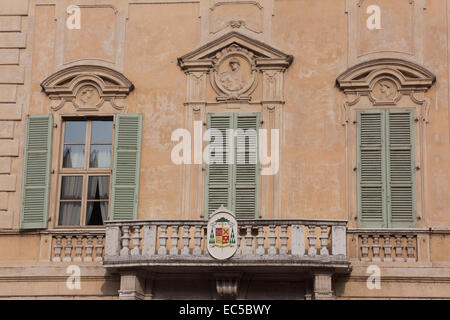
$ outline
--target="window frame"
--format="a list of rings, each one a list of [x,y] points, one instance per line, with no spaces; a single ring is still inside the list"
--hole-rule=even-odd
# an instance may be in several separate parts
[[[356,122],[356,143],[355,147],[356,155],[356,178],[357,222],[358,228],[405,229],[416,228],[419,217],[417,209],[417,193],[416,160],[416,145],[417,141],[415,123],[415,107],[409,108],[401,107],[399,108],[375,108],[373,109],[363,108],[355,110]],[[381,127],[381,142],[382,140],[381,150],[382,160],[381,158],[382,178],[382,214],[383,218],[382,225],[373,227],[367,226],[368,222],[362,220],[362,214],[361,175],[361,165],[360,160],[361,154],[360,143],[361,139],[360,132],[360,116],[364,113],[380,113],[382,122]],[[390,112],[408,112],[410,115],[411,149],[410,147],[411,167],[411,180],[412,214],[412,221],[401,223],[397,221],[393,221],[392,214],[392,195],[390,177],[391,173],[390,152],[389,135],[390,137],[389,118]]]
[[[210,115],[228,115],[231,117],[230,122],[233,128],[228,128],[230,129],[237,130],[237,121],[238,116],[251,116],[255,115],[256,117],[257,129],[256,127],[257,135],[257,151],[256,149],[257,154],[255,168],[256,175],[255,180],[255,211],[253,219],[257,219],[261,217],[260,203],[261,181],[261,173],[260,175],[261,167],[260,158],[259,154],[260,150],[259,130],[261,127],[261,111],[246,112],[218,111],[216,112],[210,112],[206,113],[206,126],[209,130],[209,120]],[[230,179],[228,189],[230,193],[229,198],[231,208],[226,208],[235,214],[237,219],[247,219],[245,218],[238,218],[236,211],[236,189],[237,181],[236,183],[237,163],[237,145],[236,136],[233,134],[234,144],[233,155],[234,159],[234,163],[229,165],[229,173]],[[203,218],[207,220],[210,217],[208,203],[209,199],[208,195],[209,189],[208,183],[209,179],[209,173],[208,164],[205,164],[203,194],[204,198],[203,205]],[[205,144],[206,147],[209,144]]]
[[[80,228],[98,228],[104,225],[86,225],[86,212],[88,199],[88,181],[90,176],[108,176],[109,180],[108,193],[109,191],[107,216],[109,220],[110,215],[112,180],[112,172],[114,161],[115,122],[117,118],[113,115],[95,115],[91,116],[61,116],[61,130],[58,158],[57,190],[55,214],[55,228],[67,229]],[[63,176],[83,176],[81,205],[80,212],[80,225],[59,225],[62,181]],[[92,122],[98,120],[108,120],[112,121],[111,152],[110,166],[107,168],[89,168],[91,142]],[[63,161],[65,141],[66,121],[86,121],[86,126],[84,164],[84,168],[63,168]],[[96,144],[108,144],[106,143],[93,143]],[[75,145],[76,143],[67,143]]]

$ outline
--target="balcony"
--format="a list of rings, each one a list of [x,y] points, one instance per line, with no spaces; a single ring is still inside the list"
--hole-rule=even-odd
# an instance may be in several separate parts
[[[51,239],[50,244],[51,242],[50,259],[53,262],[100,262],[103,260],[104,250],[104,246],[105,230],[101,228],[97,229],[91,229],[87,230],[79,229],[69,229],[51,230],[46,232]]]
[[[417,265],[431,263],[428,253],[430,250],[429,245],[431,238],[439,236],[439,231],[430,229],[348,229],[347,233],[349,240],[349,250],[356,253],[349,259],[353,263],[380,263],[383,265],[394,265],[399,266],[407,264]]]
[[[347,273],[351,270],[346,251],[346,221],[340,220],[262,220],[238,220],[237,252],[228,260],[217,260],[208,254],[206,243],[206,233],[207,220],[197,220],[110,221],[106,223],[106,238],[103,265],[112,272],[119,272],[122,277],[120,298],[135,298],[143,291],[141,287],[147,275],[194,274],[212,275],[217,278],[217,291],[220,296],[235,296],[239,280],[247,274],[266,273],[274,276],[282,274],[292,277],[308,277],[313,279],[315,298],[332,297],[331,280],[334,273]]]

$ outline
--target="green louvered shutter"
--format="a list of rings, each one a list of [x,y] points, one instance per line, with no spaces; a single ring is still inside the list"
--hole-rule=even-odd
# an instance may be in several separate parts
[[[48,216],[49,194],[51,163],[51,154],[53,119],[52,115],[27,115],[25,147],[24,154],[21,213],[20,224],[20,228],[25,229],[47,228]]]
[[[388,110],[387,115],[387,139],[388,144],[387,149],[388,156],[387,167],[388,195],[388,206],[390,221],[390,226],[394,228],[404,228],[415,227],[416,223],[415,192],[415,184],[414,173],[415,171],[413,151],[413,117],[412,110]]]
[[[208,129],[218,129],[222,133],[223,141],[223,159],[222,164],[211,163],[206,165],[206,185],[205,204],[207,217],[222,205],[223,205],[232,211],[232,165],[227,162],[228,153],[227,142],[228,137],[227,136],[226,130],[232,128],[233,124],[233,115],[229,113],[218,113],[216,114],[208,114],[207,123]],[[215,156],[213,152],[211,156]],[[209,142],[214,144],[214,141]]]
[[[238,152],[239,147],[239,143],[244,142],[243,139],[237,139],[235,145],[235,153],[236,157],[234,175],[233,174],[234,188],[233,200],[234,206],[234,211],[238,219],[252,219],[257,218],[258,198],[259,187],[258,143],[259,113],[253,113],[249,114],[235,114],[235,123],[234,128],[241,129],[245,132],[250,129],[255,131],[254,138],[245,137],[245,152],[246,153]]]
[[[357,113],[357,146],[358,162],[357,166],[358,170],[358,203],[359,211],[358,218],[360,227],[387,227],[386,211],[385,160],[384,136],[385,128],[385,113],[381,110],[375,110],[371,111],[361,111]]]
[[[139,189],[140,160],[141,148],[142,126],[142,114],[120,114],[116,116],[114,148],[114,163],[112,179],[111,216],[111,220],[130,220],[137,219],[137,213]]]

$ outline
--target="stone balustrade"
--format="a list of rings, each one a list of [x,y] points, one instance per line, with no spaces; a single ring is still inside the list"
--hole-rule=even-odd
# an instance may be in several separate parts
[[[51,232],[52,243],[51,248],[51,261],[56,262],[100,262],[103,260],[105,243],[105,229],[92,229],[90,230],[55,230]]]
[[[256,261],[291,261],[346,261],[346,221],[328,220],[260,220],[238,220],[238,250],[229,261],[233,262]],[[106,223],[106,249],[104,265],[116,265],[143,262],[153,263],[159,261],[170,261],[199,263],[204,262],[211,263],[215,261],[207,252],[206,243],[206,229],[207,221],[201,220],[155,220],[151,221],[112,221]]]
[[[357,257],[359,261],[366,262],[416,262],[418,256],[417,252],[418,246],[417,236],[419,230],[409,229],[402,230],[398,229],[381,229],[377,230],[365,229],[358,229],[356,230],[352,230],[348,233],[357,235]]]

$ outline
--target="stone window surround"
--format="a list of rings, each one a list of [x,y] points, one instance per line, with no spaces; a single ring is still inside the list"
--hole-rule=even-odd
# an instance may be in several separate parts
[[[115,119],[115,115],[121,113],[127,113],[127,106],[125,100],[129,93],[134,90],[134,85],[124,75],[117,71],[104,66],[90,65],[80,65],[66,68],[58,71],[48,77],[42,81],[41,86],[43,90],[50,100],[50,106],[48,112],[53,114],[54,118],[54,128],[52,146],[52,167],[50,182],[49,222],[48,229],[73,229],[73,226],[58,226],[60,181],[62,162],[62,154],[61,152],[64,138],[62,129],[64,120],[70,118],[81,118],[88,119],[93,117],[98,118],[111,118]],[[79,93],[86,85],[93,89],[98,95],[97,100],[90,104],[83,105],[80,101]],[[80,226],[74,228],[91,229],[98,229],[99,226]]]
[[[62,177],[83,177],[80,215],[80,225],[66,226],[76,228],[90,226],[86,224],[86,213],[88,200],[87,196],[89,181],[89,177],[102,176],[109,176],[109,182],[108,191],[109,195],[108,199],[102,199],[108,202],[108,216],[109,218],[109,213],[111,197],[111,184],[112,162],[110,162],[110,167],[102,168],[103,167],[95,168],[91,168],[89,164],[90,155],[88,154],[91,148],[92,143],[91,142],[92,137],[90,133],[92,129],[92,122],[96,120],[112,120],[114,126],[114,119],[106,117],[97,118],[87,117],[77,117],[76,119],[84,120],[86,122],[84,152],[85,152],[84,161],[84,168],[63,168],[63,159],[58,159],[59,165],[58,170],[59,174],[58,181],[58,188],[57,193],[59,202],[68,201],[70,200],[61,200]],[[65,133],[65,121],[73,120],[73,118],[65,118],[64,116],[61,126],[61,135],[60,156],[63,157],[64,147],[65,143],[64,139]],[[56,208],[55,219],[56,226],[59,228],[64,226],[60,225],[58,208]],[[111,145],[113,148],[114,138],[114,131],[112,131],[112,140]],[[111,161],[113,156],[111,151]]]
[[[429,116],[431,99],[425,95],[436,80],[435,75],[426,69],[412,62],[395,58],[381,58],[360,63],[350,68],[338,76],[336,80],[337,87],[342,90],[345,96],[341,105],[339,121],[346,129],[346,179],[347,207],[349,227],[357,227],[358,206],[357,201],[357,162],[356,145],[357,134],[356,111],[374,109],[413,109],[415,122],[414,129],[415,144],[414,153],[416,172],[416,191],[417,227],[426,226],[427,217],[425,212],[426,204],[425,182],[427,174],[426,156],[426,129],[429,122]],[[393,89],[388,95],[377,90],[383,81],[388,81]]]
[[[185,115],[186,129],[193,133],[193,121],[202,121],[205,125],[208,113],[232,112],[255,113],[260,113],[261,123],[260,127],[269,130],[282,128],[282,110],[284,103],[284,73],[291,64],[293,57],[263,42],[256,40],[238,32],[232,31],[178,58],[178,65],[186,75],[187,80],[185,105],[187,109]],[[224,92],[216,83],[217,70],[226,55],[233,55],[242,57],[250,63],[253,77],[253,85],[240,96],[234,97],[231,93]],[[205,182],[205,166],[193,165],[184,165],[183,170],[184,179],[182,215],[186,218],[204,218],[204,192],[198,192],[196,196],[191,194],[190,190],[204,190]],[[260,217],[282,218],[280,173],[283,168],[279,168],[277,175],[260,177],[259,213]],[[255,99],[253,94],[260,85],[262,90],[262,95],[260,99]],[[208,96],[207,91],[208,85],[215,94],[215,101]],[[283,139],[280,135],[280,150]]]

